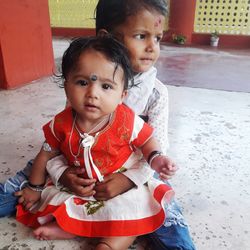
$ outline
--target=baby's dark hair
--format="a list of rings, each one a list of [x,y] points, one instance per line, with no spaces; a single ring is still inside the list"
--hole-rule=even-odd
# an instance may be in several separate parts
[[[165,16],[167,15],[167,0],[99,0],[95,11],[96,19],[96,34],[100,29],[104,29],[112,33],[113,29],[126,21],[127,17],[132,16],[136,14],[143,9],[149,10],[150,11],[154,10]]]
[[[115,64],[115,68],[113,76],[114,77],[117,69],[120,65],[124,73],[124,88],[125,90],[132,87],[134,84],[132,66],[131,66],[127,49],[119,42],[113,38],[109,35],[101,37],[82,37],[74,39],[71,43],[67,50],[64,52],[62,60],[62,79],[67,80],[69,73],[73,71],[77,66],[80,55],[85,51],[89,49],[95,50],[101,53],[109,60]]]

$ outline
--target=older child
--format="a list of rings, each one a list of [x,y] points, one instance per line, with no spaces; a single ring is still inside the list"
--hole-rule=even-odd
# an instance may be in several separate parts
[[[164,156],[159,153],[160,149],[156,141],[152,136],[152,128],[136,115],[122,102],[127,93],[128,83],[133,76],[125,48],[117,41],[108,37],[98,38],[81,38],[74,40],[64,54],[62,62],[62,75],[67,98],[70,102],[71,106],[60,113],[50,122],[43,127],[46,140],[46,147],[42,148],[35,160],[29,180],[28,187],[25,188],[21,197],[23,203],[30,198],[35,200],[31,192],[39,193],[40,183],[44,181],[45,175],[45,167],[48,159],[61,152],[67,160],[67,164],[71,166],[77,166],[85,169],[85,178],[95,178],[101,183],[104,176],[117,171],[126,171],[142,158],[135,149],[140,149],[152,168],[159,173],[162,179],[166,179],[167,169],[172,168],[171,162]],[[42,192],[40,202],[27,212],[23,210],[21,206],[18,206],[17,219],[27,225],[34,226],[46,224],[33,232],[38,239],[63,239],[76,236],[103,237],[96,249],[127,249],[134,240],[135,236],[151,232],[158,228],[164,221],[164,211],[160,204],[165,196],[168,202],[172,195],[171,188],[151,177],[147,184],[104,202],[97,201],[92,197],[81,197],[57,188],[49,183]],[[49,227],[50,235],[46,235]],[[30,191],[28,196],[26,190]]]
[[[160,41],[162,37],[167,7],[165,0],[99,0],[96,10],[96,26],[97,34],[108,32],[112,34],[127,47],[130,53],[130,58],[135,75],[135,80],[140,85],[129,90],[125,103],[134,110],[138,114],[146,118],[149,124],[155,129],[154,134],[160,143],[164,153],[167,151],[168,141],[168,93],[167,89],[156,77],[156,70],[153,66],[158,58],[160,49]],[[134,166],[134,168],[123,173],[117,173],[107,176],[104,181],[91,190],[81,188],[84,184],[85,180],[76,175],[81,172],[76,169],[68,169],[56,180],[62,183],[81,195],[87,192],[96,192],[95,197],[100,200],[106,200],[126,191],[133,186],[140,186],[149,178],[148,173],[145,169],[140,166]],[[174,201],[166,208],[168,216],[163,226],[149,235],[152,240],[154,250],[155,249],[163,250],[170,249],[191,250],[195,249],[186,224],[180,209]],[[173,168],[168,172],[169,178],[175,173],[176,168],[173,163]]]

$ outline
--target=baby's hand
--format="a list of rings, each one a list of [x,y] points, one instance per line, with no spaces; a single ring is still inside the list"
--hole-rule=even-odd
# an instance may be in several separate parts
[[[19,196],[18,203],[22,204],[25,210],[27,210],[33,206],[40,198],[41,196],[41,192],[36,191],[29,189],[31,188],[26,187],[22,190],[17,192],[15,192],[15,196]]]
[[[171,178],[173,178],[172,177],[178,169],[178,168],[173,161],[169,158],[163,155],[159,155],[152,160],[151,164],[151,168],[155,170],[159,175],[162,180],[167,180]]]

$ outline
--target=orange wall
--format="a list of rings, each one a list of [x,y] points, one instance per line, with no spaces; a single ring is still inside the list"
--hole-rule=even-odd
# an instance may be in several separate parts
[[[192,34],[194,25],[195,11],[195,0],[170,0],[169,23],[168,39],[171,40],[172,34],[181,34],[186,36],[187,38],[186,43],[190,45],[192,38]]]
[[[4,83],[5,81],[5,77],[3,63],[2,59],[1,44],[0,45],[0,89],[1,87],[1,83]]]
[[[13,0],[9,1],[0,1],[0,75],[0,88],[15,88],[42,77],[50,75],[53,73],[54,65],[51,30],[50,26],[48,4],[48,0]]]

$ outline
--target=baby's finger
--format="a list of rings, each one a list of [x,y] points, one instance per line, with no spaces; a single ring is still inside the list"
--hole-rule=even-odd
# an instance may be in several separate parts
[[[160,172],[161,174],[165,174],[165,175],[169,173],[169,169],[165,168],[162,168]]]
[[[92,190],[95,184],[96,180],[97,179],[82,179],[82,184],[83,186],[87,186],[92,187]]]
[[[85,170],[84,168],[80,167],[76,167],[74,171],[75,173],[79,175],[84,174]]]
[[[178,165],[174,165],[174,168],[176,172],[179,168]]]
[[[180,168],[175,164],[173,164],[172,167],[172,171],[176,171]]]
[[[161,172],[159,175],[160,179],[163,180],[167,180],[171,178],[169,175]]]
[[[28,209],[32,206],[29,201],[24,200],[22,203],[22,205],[25,211],[26,210],[30,210]]]
[[[13,194],[16,196],[22,196],[23,192],[22,190],[20,191],[18,191]]]
[[[25,209],[28,210],[33,206],[34,202],[30,201],[26,204]]]
[[[170,170],[172,171],[167,171],[167,173],[164,173],[172,177],[172,175],[173,177],[176,173],[175,169],[174,171]]]
[[[96,179],[86,179],[81,177],[77,177],[79,178],[75,179],[75,186],[86,187],[86,186],[90,186],[90,185],[95,183],[96,181]]]
[[[94,189],[93,191],[93,189],[95,185],[96,184],[91,184],[93,185],[83,186],[78,190],[78,195],[85,197],[88,196],[92,196],[96,193]]]
[[[22,196],[18,199],[18,203],[22,204],[25,200],[23,196]]]

